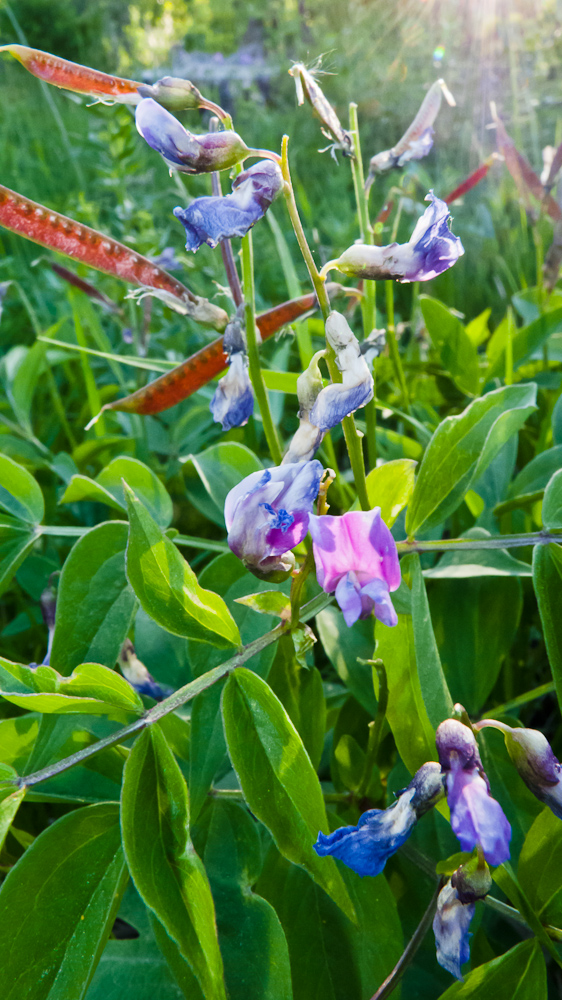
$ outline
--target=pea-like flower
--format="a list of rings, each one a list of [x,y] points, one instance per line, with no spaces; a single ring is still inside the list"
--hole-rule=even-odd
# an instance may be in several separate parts
[[[360,618],[366,618],[373,612],[378,619],[388,626],[396,626],[398,619],[389,595],[399,587],[401,576],[396,544],[389,529],[382,519],[380,506],[370,511],[350,511],[339,517],[327,515],[319,517],[311,515],[310,526],[318,582],[325,592],[330,593],[335,590],[336,599],[342,611],[347,625],[351,626]]]
[[[160,685],[152,676],[141,660],[137,657],[133,643],[127,639],[123,644],[119,657],[119,664],[122,674],[129,683],[139,694],[148,696],[157,701],[161,701],[172,692],[171,688]]]
[[[474,858],[456,870],[439,893],[436,912],[433,924],[436,943],[437,962],[459,980],[463,979],[461,967],[470,958],[469,928],[475,909],[475,900],[484,898],[490,890],[492,881],[488,867],[484,859],[480,856]]]
[[[429,761],[419,769],[410,783],[398,796],[397,801],[385,810],[373,809],[364,813],[356,826],[342,827],[327,836],[320,832],[314,848],[319,856],[330,855],[339,859],[361,876],[376,876],[382,871],[388,859],[408,838],[418,819],[444,796],[443,776],[439,764]]]
[[[290,551],[304,539],[308,531],[313,502],[318,493],[323,471],[321,463],[316,461],[293,463],[252,473],[230,491],[226,498],[224,514],[228,535],[228,546],[244,563],[249,570],[259,577],[272,579],[289,574],[294,565],[294,558]]]
[[[503,732],[506,746],[510,757],[522,779],[533,794],[550,808],[558,818],[562,819],[562,767],[545,736],[538,730],[523,728],[513,728],[496,720],[484,719],[474,725],[477,730],[488,727],[493,727]]]
[[[471,851],[479,843],[486,860],[490,865],[498,865],[510,858],[509,843],[511,836],[511,828],[499,803],[490,795],[488,780],[483,769],[477,745],[472,730],[458,720],[450,719],[440,724],[435,735],[439,759],[446,776],[448,802],[451,813],[451,825],[464,851]]]
[[[195,135],[184,128],[172,114],[151,98],[145,98],[138,104],[135,115],[137,130],[151,148],[160,153],[168,166],[172,169],[191,174],[204,173],[228,169],[243,161],[250,155],[250,151],[239,135],[229,130],[201,135]]]
[[[322,269],[323,278],[331,268],[336,268],[345,274],[357,278],[378,280],[383,279],[397,279],[400,283],[430,280],[454,265],[464,251],[461,241],[450,231],[449,224],[451,217],[447,204],[430,191],[426,197],[430,204],[418,221],[408,243],[404,244],[393,243],[386,246],[374,246],[358,243],[352,245],[339,258],[328,262]]]
[[[184,225],[186,232],[186,249],[195,252],[204,242],[213,249],[224,239],[244,236],[257,221],[261,219],[282,189],[283,180],[280,168],[273,160],[262,160],[236,176],[232,186],[233,190],[230,195],[201,197],[193,200],[187,208],[175,207],[174,214]],[[223,135],[229,133],[217,133]]]
[[[226,374],[219,382],[209,406],[215,422],[220,422],[224,431],[246,424],[253,412],[254,404],[254,395],[249,376],[249,366],[242,326],[243,303],[236,315],[227,325],[223,340],[223,349],[228,358],[228,369]]]

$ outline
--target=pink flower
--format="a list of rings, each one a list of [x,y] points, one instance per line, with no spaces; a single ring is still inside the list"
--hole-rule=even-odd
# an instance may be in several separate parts
[[[396,545],[388,527],[381,519],[379,506],[370,511],[364,512],[357,511],[349,512],[340,517],[310,515],[309,529],[312,536],[318,583],[328,593],[334,591],[347,625],[351,625],[360,618],[366,618],[374,611],[375,616],[386,625],[393,626],[397,624],[397,616],[388,593],[395,590],[400,586],[401,576]]]

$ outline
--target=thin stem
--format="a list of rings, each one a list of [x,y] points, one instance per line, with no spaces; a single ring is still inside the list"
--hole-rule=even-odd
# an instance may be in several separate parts
[[[548,682],[520,695],[509,701],[494,707],[488,711],[496,715],[510,713],[512,710],[555,691],[556,689],[554,682]]]
[[[243,301],[242,290],[232,250],[231,241],[228,239],[223,239],[220,244],[220,248],[227,279],[234,302],[237,307],[241,305]],[[220,177],[220,172],[216,171],[211,174],[211,180],[213,196],[217,197],[221,197],[222,193]],[[210,128],[212,132],[218,131],[219,122],[217,118],[213,117],[210,122]]]
[[[371,665],[377,672],[379,680],[379,686],[377,712],[374,722],[370,723],[369,739],[368,744],[363,775],[357,793],[359,799],[365,796],[371,777],[373,769],[377,762],[382,733],[387,709],[389,692],[385,667],[382,659],[370,660]]]
[[[401,391],[404,408],[408,413],[410,409],[409,398],[407,386],[398,348],[395,331],[394,308],[394,289],[392,280],[387,280],[385,283],[385,288],[387,312],[387,342],[396,377]]]
[[[308,551],[302,566],[298,573],[293,576],[290,595],[291,609],[291,625],[296,626],[299,622],[299,614],[303,588],[307,578],[314,566],[314,556],[312,546]]]
[[[100,751],[114,746],[174,711],[193,699],[196,695],[205,690],[281,637],[290,627],[289,622],[283,622],[269,632],[250,643],[229,659],[182,687],[127,726],[72,755],[29,775],[24,776],[5,782],[20,787],[31,787],[73,767],[92,757]],[[300,621],[304,623],[329,605],[333,599],[332,595],[322,593],[302,607]]]
[[[522,534],[504,535],[494,536],[484,539],[466,539],[460,538],[435,541],[418,541],[414,539],[396,543],[399,554],[410,552],[449,551],[460,550],[469,551],[473,550],[515,548],[538,544],[547,544],[551,542],[562,543],[562,531],[544,531]]]
[[[383,1000],[391,994],[398,984],[404,973],[412,961],[432,923],[437,906],[437,902],[442,883],[439,883],[425,912],[416,930],[395,967],[370,1000]]]
[[[513,345],[514,323],[513,311],[511,307],[508,307],[507,314],[506,346],[505,351],[505,385],[509,386],[513,384]]]
[[[252,232],[248,232],[242,239],[242,271],[245,306],[246,335],[249,363],[250,378],[259,405],[264,431],[271,456],[276,465],[281,465],[283,454],[276,427],[270,411],[269,402],[260,364],[256,328],[255,296],[254,289],[253,254]]]
[[[349,106],[350,129],[355,147],[355,157],[350,160],[362,242],[371,246],[374,242],[374,235],[369,221],[368,204],[368,195],[365,191],[364,178],[356,104],[352,102]],[[374,362],[372,368],[373,382],[373,398],[364,408],[366,428],[367,450],[370,468],[375,468],[377,455],[376,430],[376,372]],[[376,281],[366,280],[363,284],[363,295],[361,301],[364,335],[365,339],[376,326]]]

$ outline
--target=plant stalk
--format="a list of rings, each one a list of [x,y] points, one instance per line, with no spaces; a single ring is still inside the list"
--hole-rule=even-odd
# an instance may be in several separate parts
[[[391,994],[398,984],[407,968],[411,963],[424,939],[431,925],[437,906],[438,895],[441,889],[441,881],[437,887],[427,908],[416,930],[395,967],[370,1000],[383,1000]]]

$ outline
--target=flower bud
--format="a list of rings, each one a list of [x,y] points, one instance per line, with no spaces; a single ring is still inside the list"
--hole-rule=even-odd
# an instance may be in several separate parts
[[[545,736],[540,731],[524,728],[513,728],[501,722],[485,719],[475,725],[477,729],[492,727],[502,731],[508,753],[520,776],[532,793],[549,807],[557,817],[562,819],[562,768]]]
[[[202,96],[197,87],[188,80],[167,76],[157,81],[152,85],[142,85],[137,88],[141,98],[151,98],[171,111],[194,110],[200,107],[203,100]]]
[[[138,105],[136,111],[136,120],[137,130],[151,148],[160,153],[169,167],[190,174],[206,173],[228,169],[245,160],[250,152],[243,140],[235,132],[229,131],[210,133],[198,136],[185,129],[178,120],[153,99],[145,98]]]

